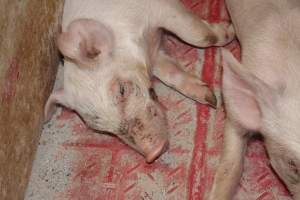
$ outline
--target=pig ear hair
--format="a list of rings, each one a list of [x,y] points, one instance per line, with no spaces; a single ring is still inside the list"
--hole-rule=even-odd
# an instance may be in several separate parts
[[[272,88],[254,75],[249,72],[228,50],[222,48],[223,68],[223,90],[224,98],[226,105],[226,109],[230,111],[228,113],[234,115],[230,117],[243,127],[249,130],[257,131],[260,127],[261,115],[261,106],[269,106],[273,104],[275,99],[273,98],[275,93]]]
[[[111,53],[113,44],[113,35],[111,30],[110,30],[101,23],[95,20],[89,19],[79,19],[74,21],[67,27],[67,31],[62,33],[58,36],[57,43],[59,49],[64,56],[69,58],[81,64],[88,64],[98,59]]]
[[[62,89],[60,90],[54,91],[49,97],[46,103],[44,111],[44,121],[47,122],[49,121],[54,113],[56,105],[59,104],[68,107],[66,100],[64,91]]]

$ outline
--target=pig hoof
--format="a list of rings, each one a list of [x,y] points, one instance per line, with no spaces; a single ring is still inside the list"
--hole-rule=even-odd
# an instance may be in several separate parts
[[[213,108],[216,109],[217,107],[217,99],[214,93],[210,91],[210,92],[206,94],[205,99],[208,104],[209,105]]]
[[[219,40],[216,44],[216,46],[222,46],[226,45],[232,41],[235,37],[235,32],[234,28],[232,24],[224,23],[219,23],[219,25],[217,29],[220,34],[219,35]]]

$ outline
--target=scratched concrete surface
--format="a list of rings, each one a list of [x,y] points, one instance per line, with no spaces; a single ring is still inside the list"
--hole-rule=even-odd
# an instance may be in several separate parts
[[[213,87],[219,99],[219,105],[217,110],[210,109],[206,106],[195,103],[154,80],[156,89],[160,100],[166,108],[169,121],[170,137],[170,150],[152,165],[146,164],[141,156],[122,143],[116,138],[110,136],[94,133],[87,128],[74,113],[64,109],[59,109],[53,119],[44,128],[26,196],[26,200],[142,200],[200,200],[205,199],[211,187],[221,149],[223,138],[224,109],[221,104],[220,93],[220,82],[221,66],[219,50],[215,48],[210,48],[206,50],[195,49],[168,36],[165,43],[166,48],[170,54],[179,60],[188,72],[193,73]],[[288,192],[270,168],[269,163],[262,142],[258,140],[252,140],[249,144],[249,148],[246,154],[245,169],[236,195],[234,200],[291,200]],[[186,0],[182,1],[191,11],[212,22],[216,22],[227,19],[223,1],[217,0]],[[238,56],[239,53],[238,44],[234,42],[227,47]]]

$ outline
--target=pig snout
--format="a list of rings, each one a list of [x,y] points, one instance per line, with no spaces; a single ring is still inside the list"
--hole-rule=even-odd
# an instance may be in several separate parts
[[[154,124],[149,121],[143,121],[139,118],[135,118],[129,122],[128,136],[132,137],[137,149],[145,158],[147,163],[151,163],[152,162],[161,155],[168,149],[169,144],[167,136],[167,132],[164,127],[158,124]],[[162,130],[158,129],[162,128]]]
[[[145,151],[145,158],[147,163],[152,163],[157,158],[165,152],[166,152],[169,146],[169,144],[168,140],[161,140],[160,143],[159,143],[151,149],[150,149],[147,151]]]
[[[127,134],[131,137],[136,148],[145,158],[147,163],[150,163],[154,161],[167,150],[169,145],[168,136],[167,125],[167,121],[164,116],[164,113],[159,108],[159,106],[149,106],[143,114],[139,117],[133,119],[128,122],[128,130]]]

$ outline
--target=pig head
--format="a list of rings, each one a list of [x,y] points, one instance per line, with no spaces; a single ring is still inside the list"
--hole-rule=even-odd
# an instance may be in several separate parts
[[[216,99],[212,91],[196,77],[185,72],[176,61],[166,55],[160,49],[162,32],[163,27],[174,32],[191,43],[198,46],[221,45],[230,41],[234,35],[232,27],[224,24],[213,26],[188,13],[178,1],[144,1],[136,0],[128,1],[115,0],[109,1],[93,0],[87,1],[71,0],[66,2],[63,20],[63,32],[58,36],[57,43],[59,49],[64,56],[64,83],[62,89],[53,93],[47,102],[45,112],[46,118],[50,118],[54,105],[59,104],[76,111],[86,123],[90,127],[96,130],[113,133],[129,145],[145,156],[147,162],[152,162],[168,148],[168,132],[166,115],[159,102],[151,83],[151,76],[154,75],[171,87],[176,89],[183,94],[201,103],[216,106]],[[178,23],[191,29],[185,33],[173,20],[179,20]],[[163,7],[166,12],[159,12],[161,16],[157,16],[158,7]],[[171,18],[176,14],[179,18]],[[190,38],[187,34],[192,34]]]
[[[64,88],[52,94],[46,106],[46,113],[49,114],[52,106],[57,103],[76,111],[86,123],[90,127],[96,130],[107,131],[115,134],[128,144],[137,150],[145,156],[147,162],[151,162],[166,149],[168,142],[166,117],[151,86],[150,78],[148,74],[146,66],[141,63],[135,62],[131,60],[120,60],[118,56],[113,54],[114,38],[108,28],[93,20],[81,19],[71,23],[67,32],[61,34],[58,38],[57,44],[60,50],[65,57],[64,70]]]
[[[253,1],[243,0],[226,0],[227,6],[235,28],[237,36],[240,42],[242,51],[241,64],[227,49],[222,49],[223,65],[224,69],[223,76],[223,94],[227,115],[223,151],[209,199],[232,199],[242,173],[243,156],[246,148],[247,140],[252,132],[259,132],[263,137],[272,166],[291,192],[295,199],[300,199],[300,133],[300,95],[299,91],[300,85],[300,27],[299,23],[300,11],[300,2],[295,0],[282,1],[278,0]]]

